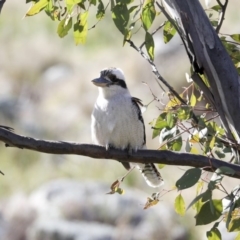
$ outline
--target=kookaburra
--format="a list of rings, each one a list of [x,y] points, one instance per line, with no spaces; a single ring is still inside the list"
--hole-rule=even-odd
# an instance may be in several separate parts
[[[131,151],[136,151],[139,149],[146,149],[145,127],[141,111],[139,105],[142,105],[141,100],[131,96],[126,84],[124,75],[122,70],[118,68],[110,68],[100,71],[100,77],[91,81],[99,88],[99,94],[94,107],[91,118],[92,118],[91,129],[93,142],[98,145],[105,146],[107,149],[114,148]],[[150,163],[143,164],[136,163],[148,185],[152,187],[160,187],[163,183],[163,179],[154,164]],[[131,167],[129,163],[123,163],[124,166],[128,171]]]

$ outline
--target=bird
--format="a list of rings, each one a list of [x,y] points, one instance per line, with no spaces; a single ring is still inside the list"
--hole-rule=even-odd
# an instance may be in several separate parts
[[[120,68],[111,67],[103,69],[100,73],[100,77],[93,79],[92,83],[98,87],[99,93],[92,112],[91,119],[91,134],[93,143],[97,145],[104,146],[107,150],[111,148],[126,150],[131,154],[132,151],[136,151],[140,149],[146,149],[146,140],[144,120],[143,119],[140,106],[144,106],[139,98],[132,97],[127,87],[124,74]],[[122,162],[123,166],[129,171],[135,164],[142,174],[147,184],[151,187],[160,187],[164,182],[161,175],[153,163],[127,163]]]

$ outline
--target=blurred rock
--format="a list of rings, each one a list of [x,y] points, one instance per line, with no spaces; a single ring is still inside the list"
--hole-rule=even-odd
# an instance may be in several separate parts
[[[161,203],[147,210],[143,210],[143,205],[146,199],[145,194],[134,189],[127,189],[127,193],[123,196],[117,195],[107,195],[104,193],[109,192],[109,186],[105,184],[97,182],[80,182],[73,180],[67,180],[63,179],[53,181],[44,185],[35,191],[28,197],[22,195],[14,196],[2,206],[3,221],[6,224],[0,224],[0,235],[3,228],[4,235],[4,240],[86,240],[99,240],[132,239],[130,240],[163,239],[180,240],[189,238],[187,230],[179,224],[176,215],[168,205]]]

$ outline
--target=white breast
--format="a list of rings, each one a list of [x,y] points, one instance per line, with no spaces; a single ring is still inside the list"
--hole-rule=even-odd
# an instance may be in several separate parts
[[[144,140],[144,125],[139,119],[138,113],[138,109],[133,105],[132,100],[130,95],[125,96],[121,95],[119,96],[115,96],[109,99],[106,99],[101,96],[99,96],[95,104],[94,109],[92,115],[92,138],[94,143],[100,145],[108,147],[110,145],[116,148],[124,149],[129,148],[135,150],[143,147],[145,143]]]

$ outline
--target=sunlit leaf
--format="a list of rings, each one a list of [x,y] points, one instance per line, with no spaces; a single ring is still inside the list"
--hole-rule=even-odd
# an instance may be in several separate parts
[[[71,13],[75,5],[76,5],[82,1],[83,0],[64,0],[66,1],[66,5],[68,13]]]
[[[69,18],[61,20],[58,26],[57,32],[59,36],[60,37],[62,38],[67,35],[69,30],[71,29],[72,25],[72,17]]]
[[[240,217],[232,219],[232,221],[230,223],[228,228],[229,232],[240,231]]]
[[[195,97],[194,92],[191,96],[190,100],[190,104],[193,108],[196,104],[197,102],[196,95]]]
[[[97,19],[99,20],[103,18],[105,14],[105,11],[103,2],[100,0],[98,0],[99,4],[98,3],[98,8],[96,16]]]
[[[130,29],[125,29],[125,32],[123,42],[123,47],[126,41],[131,39],[132,35],[132,33]],[[142,114],[144,111],[146,111],[147,107],[145,106],[144,105],[141,109]]]
[[[167,123],[169,128],[172,128],[174,125],[174,118],[172,113],[170,112],[168,112],[166,117]]]
[[[219,228],[213,228],[209,231],[207,231],[206,236],[207,234],[207,239],[210,240],[221,240],[222,238],[221,239],[221,234],[219,230],[217,229]]]
[[[177,109],[177,116],[179,120],[187,120],[191,118],[192,116],[192,110],[188,107],[181,107]]]
[[[231,37],[231,38],[237,42],[239,42],[240,44],[240,34],[233,34],[229,36]]]
[[[240,240],[240,231],[235,238],[234,240]]]
[[[127,26],[129,19],[129,12],[126,4],[123,4],[119,3],[115,5],[112,10],[112,18],[115,24],[118,29],[123,35],[125,34],[125,30]]]
[[[164,43],[167,43],[172,39],[176,32],[176,30],[173,25],[172,25],[170,21],[167,21],[164,26],[163,33],[164,39]]]
[[[168,126],[166,119],[166,114],[168,113],[164,112],[160,114],[152,128],[153,128],[153,131],[152,138],[154,138],[158,136],[159,136],[161,130],[166,127]]]
[[[31,7],[26,14],[26,16],[30,16],[34,15],[38,13],[46,7],[50,0],[41,0],[37,2],[33,5]]]
[[[176,213],[177,213],[182,216],[184,216],[185,212],[185,203],[183,198],[181,194],[180,194],[176,197],[175,202],[175,209]]]
[[[180,151],[182,147],[182,138],[180,135],[177,139],[176,137],[173,141],[171,141],[170,145],[171,143],[171,149],[170,150],[176,151]]]
[[[199,154],[199,150],[197,148],[193,147],[192,147],[190,151],[190,153],[195,154]]]
[[[166,165],[167,164],[157,164],[157,165],[159,169],[163,169]]]
[[[143,26],[146,31],[150,28],[155,18],[156,14],[156,12],[154,4],[154,0],[145,0],[144,3],[143,10],[142,8],[141,21],[142,19]]]
[[[214,149],[213,148],[215,144],[216,137],[214,136],[213,136],[209,144],[210,149]]]
[[[88,17],[88,10],[80,15],[80,19],[74,24],[74,38],[76,45],[80,44],[84,44],[86,41],[87,34],[88,30],[88,25],[87,21]]]
[[[216,200],[210,200],[204,203],[201,208],[198,214],[195,216],[196,220],[196,225],[205,225],[217,220],[221,215],[222,213],[222,200],[214,199]],[[211,205],[214,207],[214,212],[212,212]]]
[[[179,190],[185,189],[191,187],[196,184],[201,176],[202,170],[198,168],[192,168],[188,170],[187,170],[181,178],[176,182],[176,186],[178,189]]]
[[[151,60],[154,60],[154,41],[152,35],[150,33],[146,32],[145,37],[145,44],[147,52]]]

